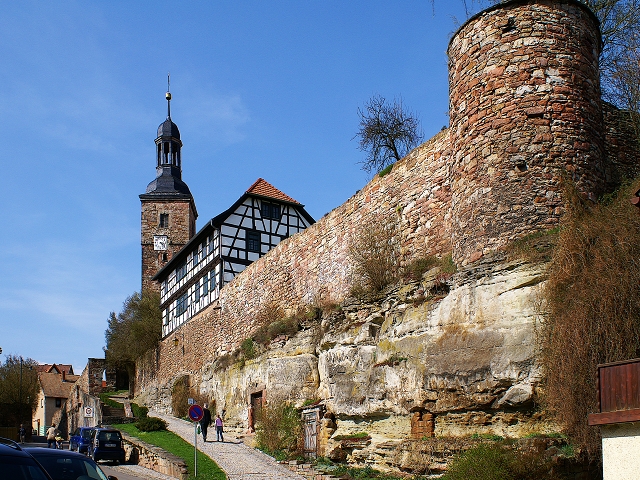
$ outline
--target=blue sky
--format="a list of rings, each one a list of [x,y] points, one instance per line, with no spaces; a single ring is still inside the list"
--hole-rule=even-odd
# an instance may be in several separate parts
[[[358,163],[364,156],[353,139],[359,122],[357,111],[372,95],[402,96],[405,105],[419,116],[427,139],[447,124],[448,92],[445,50],[451,35],[466,18],[462,1],[402,1],[339,1],[93,2],[87,1],[35,2],[27,1],[4,3],[0,23],[1,66],[0,71],[0,126],[3,136],[2,160],[3,186],[0,190],[0,346],[5,354],[23,355],[44,363],[71,363],[79,374],[90,357],[101,357],[109,311],[119,311],[125,298],[140,288],[140,195],[155,176],[154,142],[157,127],[166,118],[166,75],[171,72],[172,118],[182,131],[183,178],[192,190],[199,214],[198,227],[228,207],[260,176],[305,205],[316,220],[342,203],[370,180]]]

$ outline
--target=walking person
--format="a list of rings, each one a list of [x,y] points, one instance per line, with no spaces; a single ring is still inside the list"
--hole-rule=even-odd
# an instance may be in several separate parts
[[[23,444],[25,443],[26,431],[23,424],[20,424],[19,433],[20,443]]]
[[[52,448],[52,444],[54,449],[57,448],[56,443],[56,438],[57,432],[56,425],[52,424],[46,432],[46,433],[48,448]]]
[[[208,427],[211,423],[212,419],[210,410],[208,408],[208,404],[205,403],[203,410],[203,417],[200,421],[200,426],[203,437],[204,442],[208,441],[207,440],[207,433]]]
[[[224,442],[223,435],[223,422],[219,414],[216,416],[215,423],[216,432],[217,440],[215,441],[220,441]]]

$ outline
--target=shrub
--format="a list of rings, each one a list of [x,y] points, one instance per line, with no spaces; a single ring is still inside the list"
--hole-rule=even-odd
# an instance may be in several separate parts
[[[398,279],[400,256],[399,233],[396,221],[388,219],[377,217],[363,223],[360,230],[352,235],[349,242],[349,252],[353,265],[353,271],[356,277],[354,284],[357,292],[357,285],[361,284],[365,291],[372,292],[378,292]]]
[[[246,338],[241,344],[241,350],[243,355],[245,359],[253,359],[257,355],[256,346],[252,338]]]
[[[144,418],[148,417],[148,411],[149,411],[148,407],[144,406],[140,406],[135,403],[131,403],[131,406],[134,417],[141,419]]]
[[[135,423],[136,428],[141,431],[147,432],[156,431],[167,430],[167,422],[159,418],[155,417],[145,417]]]
[[[297,456],[301,451],[301,423],[300,414],[293,404],[288,402],[276,400],[272,400],[262,408],[261,412],[256,424],[256,441],[258,448],[272,455],[279,452],[289,458]]]
[[[380,171],[378,174],[379,177],[382,177],[390,173],[393,168],[394,164],[390,164]]]
[[[551,458],[545,451],[523,450],[518,449],[511,445],[504,443],[482,443],[455,457],[441,480],[551,480],[561,478],[553,471]]]
[[[563,424],[572,442],[593,459],[598,459],[601,442],[599,428],[586,425],[587,414],[597,411],[596,374],[598,364],[634,358],[640,356],[640,296],[637,291],[640,280],[640,213],[629,201],[640,182],[636,181],[634,186],[626,185],[607,203],[593,204],[583,200],[572,185],[566,185],[567,208],[543,294],[542,314],[538,332],[543,379],[543,400],[548,409],[555,413],[558,421]]]
[[[422,275],[440,263],[440,260],[433,256],[423,257],[413,259],[404,269],[404,276],[407,280],[414,281],[418,281],[422,279]]]

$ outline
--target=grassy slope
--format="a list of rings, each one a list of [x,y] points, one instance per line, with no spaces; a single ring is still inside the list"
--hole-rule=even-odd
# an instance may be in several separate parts
[[[189,479],[196,479],[193,475],[194,469],[194,447],[180,437],[168,431],[144,432],[140,431],[132,424],[119,424],[114,427],[149,444],[155,445],[183,459],[187,465],[190,473]],[[211,458],[210,458],[198,450],[197,463],[198,461],[198,474],[197,479],[226,480],[226,475]]]

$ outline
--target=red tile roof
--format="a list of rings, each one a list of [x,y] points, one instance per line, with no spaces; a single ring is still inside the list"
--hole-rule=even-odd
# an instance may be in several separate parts
[[[73,374],[73,369],[72,365],[58,364],[42,364],[36,366],[36,372],[57,373],[62,373],[63,370],[67,374]]]
[[[292,203],[300,204],[296,200],[290,197],[267,182],[264,179],[260,178],[246,191],[246,193],[253,194],[265,197],[268,197]]]
[[[65,381],[62,380],[62,375],[57,373],[39,372],[38,375],[40,385],[45,397],[64,398],[68,398],[72,387],[79,377],[76,375],[66,375]]]

